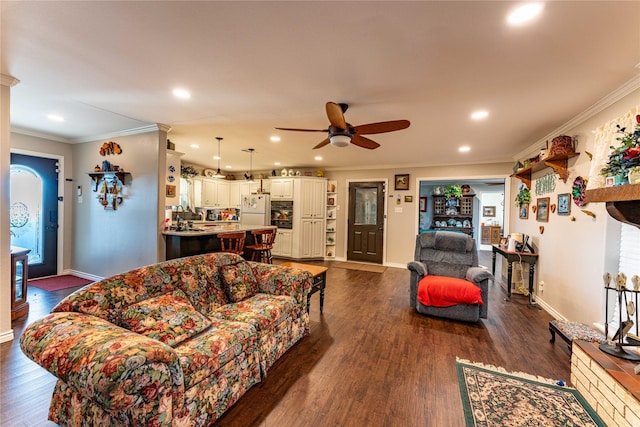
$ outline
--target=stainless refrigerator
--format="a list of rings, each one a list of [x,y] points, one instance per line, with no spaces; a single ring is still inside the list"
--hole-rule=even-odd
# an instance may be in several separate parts
[[[270,196],[262,194],[253,194],[249,195],[241,195],[240,221],[242,225],[270,225],[270,215],[271,211],[270,204]]]

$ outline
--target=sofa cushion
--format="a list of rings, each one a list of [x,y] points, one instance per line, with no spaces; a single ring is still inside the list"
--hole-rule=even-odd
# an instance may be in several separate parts
[[[184,373],[185,389],[191,388],[209,376],[213,375],[223,366],[242,353],[250,353],[257,352],[257,334],[254,327],[246,323],[212,319],[210,328],[193,339],[185,341],[174,348],[178,356]]]
[[[251,267],[249,263],[244,261],[238,263],[221,267],[221,274],[225,289],[231,302],[239,302],[256,294],[258,290],[258,283]]]
[[[247,299],[220,307],[210,316],[215,319],[224,319],[247,323],[255,327],[258,332],[268,332],[276,325],[286,319],[294,319],[300,317],[302,308],[292,296],[283,296],[259,293]]]
[[[480,288],[467,280],[452,277],[428,275],[421,279],[418,285],[418,301],[426,306],[444,307],[448,307],[460,304],[483,304]]]
[[[132,331],[160,341],[173,347],[196,334],[205,330],[211,326],[211,322],[206,316],[195,310],[183,292],[179,290],[144,300],[129,306],[121,314],[121,326]]]

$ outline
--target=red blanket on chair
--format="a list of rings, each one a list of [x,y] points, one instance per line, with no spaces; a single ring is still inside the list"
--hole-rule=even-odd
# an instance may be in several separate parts
[[[464,279],[440,276],[426,276],[419,281],[418,292],[418,298],[419,302],[426,306],[443,307],[448,307],[463,303],[466,304],[484,304],[481,295],[481,289],[472,283]]]

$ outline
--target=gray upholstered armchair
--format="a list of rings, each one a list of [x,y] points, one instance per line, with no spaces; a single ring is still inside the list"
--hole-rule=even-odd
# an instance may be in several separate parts
[[[493,276],[487,269],[478,267],[478,258],[475,240],[466,234],[446,231],[425,232],[417,236],[414,258],[407,266],[411,272],[410,281],[410,303],[419,313],[440,317],[471,322],[475,322],[482,318],[487,318],[488,306],[488,285]],[[434,304],[427,305],[423,304],[425,293],[424,284],[432,279],[436,280],[442,286],[433,298],[427,300]],[[463,298],[466,302],[458,302],[457,295],[452,290],[467,287],[471,294],[477,293],[477,289],[463,282],[470,282],[480,289],[481,302],[476,295],[475,299]],[[443,305],[438,297],[444,294],[450,299]],[[427,280],[420,281],[427,276],[434,276]],[[449,282],[454,284],[449,288]]]

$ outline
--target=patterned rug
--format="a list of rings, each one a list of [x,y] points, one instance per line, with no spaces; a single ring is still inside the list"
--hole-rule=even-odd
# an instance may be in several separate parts
[[[476,426],[574,426],[578,427],[593,426],[606,426],[579,393],[573,388],[557,385],[556,381],[520,373],[507,373],[504,369],[460,360],[456,360],[456,366],[467,427]]]

